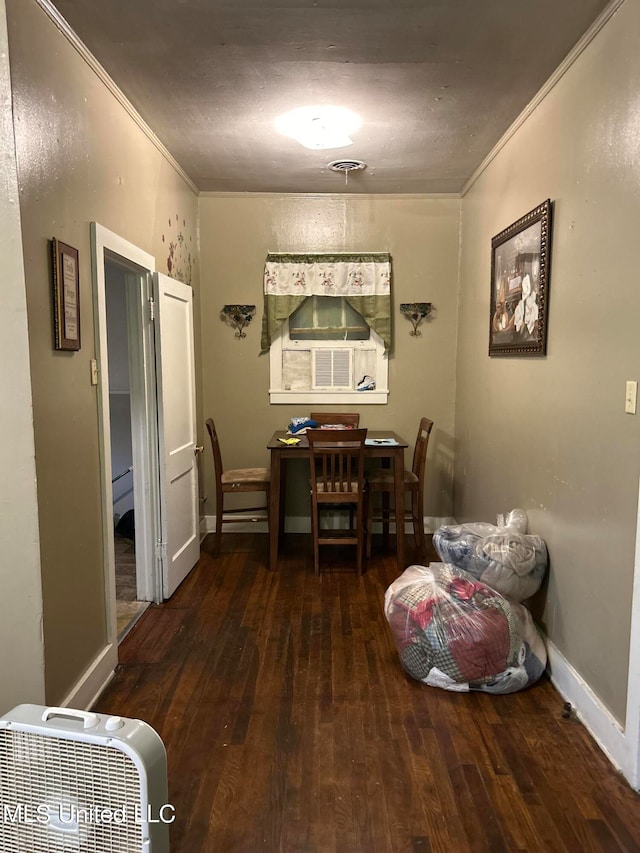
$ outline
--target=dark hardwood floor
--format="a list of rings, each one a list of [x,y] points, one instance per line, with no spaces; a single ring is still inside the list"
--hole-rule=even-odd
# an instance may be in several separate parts
[[[391,553],[374,555],[362,579],[345,562],[336,562],[318,579],[313,574],[310,540],[305,536],[287,536],[278,573],[266,572],[267,536],[226,533],[221,555],[213,558],[208,537],[199,563],[168,604],[150,607],[121,645],[118,673],[95,706],[96,711],[143,719],[157,730],[168,749],[169,797],[178,817],[171,827],[171,853],[266,851],[289,853],[523,851],[640,851],[640,798],[618,775],[578,721],[562,718],[563,702],[547,680],[514,695],[457,694],[422,685],[403,674],[383,612],[384,591],[398,573]]]

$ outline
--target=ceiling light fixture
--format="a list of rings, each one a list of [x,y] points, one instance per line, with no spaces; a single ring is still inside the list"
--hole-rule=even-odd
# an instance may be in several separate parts
[[[361,120],[357,114],[346,108],[327,105],[320,106],[304,106],[293,110],[278,117],[274,123],[279,133],[294,139],[308,149],[319,150],[345,147],[353,143],[350,134],[356,131],[361,125]]]

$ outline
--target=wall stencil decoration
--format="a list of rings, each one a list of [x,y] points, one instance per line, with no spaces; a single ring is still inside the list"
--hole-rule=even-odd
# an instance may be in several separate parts
[[[175,217],[168,217],[168,231],[162,234],[162,241],[166,248],[166,270],[168,275],[190,286],[192,285],[193,259],[191,252],[192,236],[185,220],[176,213]]]
[[[489,356],[507,355],[544,356],[546,352],[552,202],[548,199],[492,238]]]

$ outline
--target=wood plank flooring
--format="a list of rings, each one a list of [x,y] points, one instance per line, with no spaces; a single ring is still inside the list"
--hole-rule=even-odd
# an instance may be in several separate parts
[[[136,561],[134,541],[123,536],[116,534],[114,540],[117,622],[117,636],[120,641],[132,627],[148,606],[148,602],[137,601],[136,574]]]
[[[547,680],[515,695],[456,694],[422,685],[403,674],[383,612],[383,592],[398,573],[391,553],[375,554],[361,579],[340,556],[318,580],[313,574],[310,540],[302,535],[287,537],[278,572],[266,572],[267,536],[231,533],[224,536],[222,553],[214,558],[207,538],[199,564],[166,605],[150,607],[121,645],[118,672],[94,710],[145,720],[160,733],[168,752],[169,798],[178,815],[171,829],[171,853],[225,853],[229,851],[271,851],[275,853],[353,853],[522,851],[640,851],[640,799],[618,775],[578,721],[562,718],[563,701]]]

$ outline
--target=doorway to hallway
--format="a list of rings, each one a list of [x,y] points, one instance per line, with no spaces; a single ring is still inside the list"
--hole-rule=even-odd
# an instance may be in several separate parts
[[[112,257],[107,257],[104,264],[107,341],[108,383],[113,521],[117,638],[120,643],[150,603],[144,597],[144,564],[136,560],[135,527],[135,483],[133,462],[132,413],[132,384],[130,374],[139,355],[131,350],[129,327],[135,321],[135,292],[140,286],[140,275]],[[134,316],[129,318],[129,308]],[[132,344],[137,345],[135,335]],[[133,288],[134,294],[126,293]]]
[[[195,375],[192,288],[155,272],[155,258],[94,222],[92,237],[97,330],[96,339],[101,464],[103,481],[104,576],[108,640],[112,652],[146,605],[168,599],[199,559],[199,508],[196,454],[202,450],[196,443]],[[125,623],[125,610],[134,611]]]

